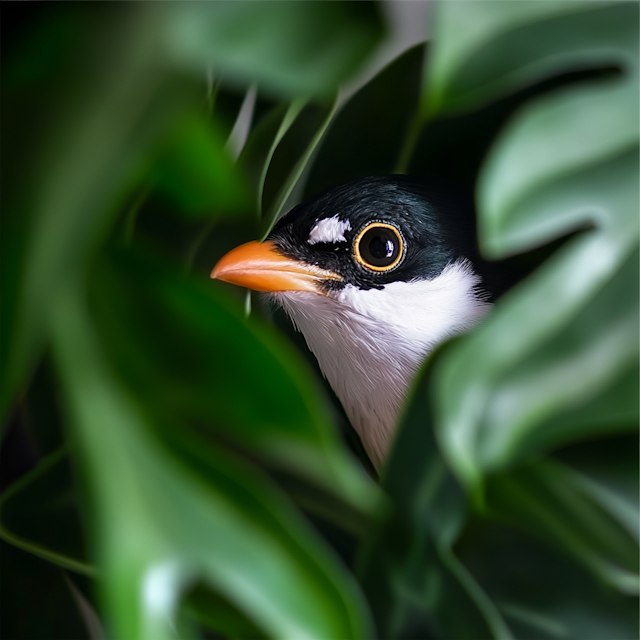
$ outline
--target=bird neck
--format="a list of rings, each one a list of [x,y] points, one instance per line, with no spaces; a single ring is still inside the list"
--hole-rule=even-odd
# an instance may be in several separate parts
[[[473,272],[469,262],[459,261],[446,267],[440,275],[433,279],[389,283],[382,289],[361,290],[350,285],[328,296],[302,292],[283,292],[271,295],[285,308],[295,325],[303,334],[310,349],[317,358],[322,371],[343,405],[369,456],[376,467],[380,468],[388,451],[401,407],[412,379],[428,354],[443,340],[472,326],[482,317],[489,307],[478,288],[479,278]]]

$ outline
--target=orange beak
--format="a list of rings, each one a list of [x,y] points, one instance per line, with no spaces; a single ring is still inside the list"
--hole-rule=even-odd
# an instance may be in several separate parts
[[[258,291],[268,292],[287,291],[305,291],[324,294],[323,288],[319,286],[324,279],[341,280],[342,278],[336,273],[281,255],[272,241],[266,241],[261,243],[254,241],[242,245],[232,250],[222,257],[211,272],[211,278],[220,280]]]

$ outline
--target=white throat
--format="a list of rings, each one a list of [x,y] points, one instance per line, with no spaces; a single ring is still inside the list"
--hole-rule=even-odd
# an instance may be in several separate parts
[[[401,407],[411,380],[428,354],[443,340],[476,324],[490,307],[478,290],[479,277],[475,275],[469,262],[461,260],[447,266],[440,275],[432,279],[387,284],[383,289],[361,290],[351,285],[327,296],[304,292],[280,292],[269,295],[283,306],[295,325],[303,334],[310,349],[315,355],[324,374],[343,405],[352,424],[359,434],[365,448],[376,468],[380,468],[388,450]]]

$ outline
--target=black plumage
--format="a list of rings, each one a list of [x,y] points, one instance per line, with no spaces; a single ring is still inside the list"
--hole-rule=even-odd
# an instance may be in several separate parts
[[[362,289],[380,289],[390,282],[438,277],[446,266],[463,256],[474,263],[479,260],[475,246],[475,227],[468,203],[439,181],[395,175],[368,178],[343,184],[297,206],[280,219],[268,237],[284,255],[341,274],[343,281],[326,281],[325,287],[338,289],[350,284]],[[352,248],[354,239],[362,228],[371,221],[389,222],[398,227],[406,242],[406,255],[396,269],[384,272],[374,272],[364,267],[354,259]],[[351,229],[344,232],[346,242],[337,243],[329,242],[310,245],[307,240],[315,221],[335,215],[351,222]]]

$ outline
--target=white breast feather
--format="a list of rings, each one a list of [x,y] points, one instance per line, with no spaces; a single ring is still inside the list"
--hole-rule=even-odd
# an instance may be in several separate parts
[[[342,220],[336,215],[329,218],[318,220],[310,231],[309,238],[307,242],[311,245],[322,242],[346,242],[344,232],[351,229],[350,220]]]
[[[368,454],[376,467],[380,467],[388,450],[401,406],[411,380],[428,354],[443,340],[476,324],[490,306],[478,291],[479,280],[468,261],[461,260],[447,266],[440,275],[432,279],[387,284],[383,289],[361,290],[351,285],[327,296],[304,292],[281,292],[268,295],[283,306],[315,355],[324,374],[342,403]]]

